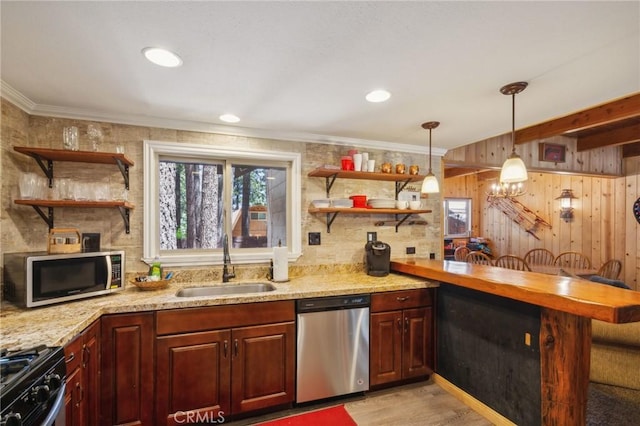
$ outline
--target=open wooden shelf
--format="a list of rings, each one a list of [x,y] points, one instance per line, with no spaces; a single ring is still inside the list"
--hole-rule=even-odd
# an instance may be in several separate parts
[[[14,147],[14,151],[34,157],[38,157],[45,160],[75,162],[109,164],[118,164],[119,161],[128,166],[133,166],[134,162],[121,153],[84,151],[75,151],[59,149],[36,148],[26,147]]]
[[[421,210],[399,209],[371,208],[335,208],[331,207],[327,208],[318,208],[312,207],[307,210],[311,213],[332,213],[355,214],[399,214],[406,215],[427,213],[431,213],[433,210]]]
[[[397,200],[399,194],[409,183],[422,181],[427,176],[406,174],[373,172],[361,172],[319,167],[308,173],[308,177],[316,177],[325,178],[326,182],[326,196],[330,199],[330,192],[336,178],[395,182],[395,197]],[[399,226],[405,222],[413,214],[431,213],[431,210],[386,209],[352,208],[318,208],[312,207],[308,209],[309,213],[322,213],[326,214],[327,220],[327,233],[330,233],[331,225],[338,214],[364,214],[373,215],[392,214],[396,215],[397,220],[395,226],[397,232]]]
[[[50,229],[54,228],[54,208],[59,207],[92,208],[117,208],[121,215],[125,224],[125,229],[126,233],[130,233],[130,212],[135,206],[126,201],[103,201],[81,200],[51,200],[29,199],[15,199],[14,203],[20,205],[25,205],[33,207],[36,211],[47,224]],[[41,209],[47,208],[47,214]]]
[[[53,208],[58,207],[99,208],[118,208],[124,222],[125,231],[127,234],[131,231],[130,226],[130,211],[135,207],[127,201],[103,201],[81,200],[30,200],[13,200],[14,203],[24,206],[31,206],[47,224],[51,230],[54,226],[54,221]],[[48,209],[46,213],[42,210],[44,208]]]
[[[308,177],[313,177],[336,178],[347,179],[374,180],[381,181],[408,182],[406,183],[421,181],[427,176],[421,175],[416,175],[392,173],[371,172],[349,171],[336,169],[318,168],[308,173]]]
[[[135,164],[122,153],[83,151],[76,151],[60,149],[55,149],[24,147],[14,147],[15,151],[31,157],[35,160],[42,170],[49,181],[49,188],[53,186],[54,170],[53,165],[53,161],[79,162],[97,164],[112,164],[118,167],[124,179],[125,188],[129,190],[129,167]]]
[[[395,226],[396,232],[398,231],[398,227],[404,223],[408,218],[414,214],[431,213],[433,210],[421,210],[399,209],[385,209],[381,208],[377,209],[361,208],[318,208],[312,207],[307,210],[311,213],[322,213],[326,214],[327,226],[327,233],[330,233],[331,226],[338,214],[349,214],[354,215],[358,214],[371,215],[395,214],[397,219]]]

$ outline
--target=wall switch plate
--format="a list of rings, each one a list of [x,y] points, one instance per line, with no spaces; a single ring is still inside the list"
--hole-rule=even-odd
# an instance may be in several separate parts
[[[309,232],[308,235],[308,245],[321,245],[321,233],[319,232]]]
[[[415,254],[416,252],[416,251],[415,247],[406,247],[406,254]]]
[[[367,232],[367,242],[370,242],[377,241],[377,232]]]

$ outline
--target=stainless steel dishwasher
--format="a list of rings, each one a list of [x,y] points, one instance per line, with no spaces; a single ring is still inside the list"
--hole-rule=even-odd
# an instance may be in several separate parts
[[[297,379],[296,402],[300,403],[369,390],[369,329],[370,295],[351,295],[297,300],[296,304],[297,314]]]

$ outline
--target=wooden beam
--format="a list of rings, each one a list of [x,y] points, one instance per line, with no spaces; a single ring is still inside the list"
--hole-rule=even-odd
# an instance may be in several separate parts
[[[628,143],[640,141],[640,124],[635,124],[624,127],[616,128],[611,130],[598,133],[587,136],[578,136],[577,143],[577,150],[578,152],[609,146],[622,145]]]
[[[517,130],[515,136],[515,144],[521,144],[535,140],[545,139],[546,138],[610,123],[635,117],[640,117],[640,92],[632,95],[575,113],[562,117]]]
[[[623,158],[627,158],[631,157],[640,156],[640,142],[636,143],[635,143],[623,145],[622,154]]]

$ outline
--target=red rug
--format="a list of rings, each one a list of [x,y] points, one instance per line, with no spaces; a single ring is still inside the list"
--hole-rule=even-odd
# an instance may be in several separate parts
[[[357,424],[351,417],[345,409],[343,405],[336,406],[282,418],[257,424],[261,426],[322,426],[332,425],[339,426],[357,426]]]

